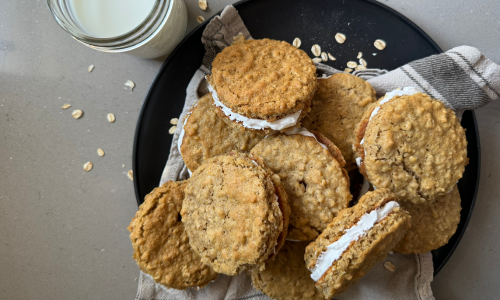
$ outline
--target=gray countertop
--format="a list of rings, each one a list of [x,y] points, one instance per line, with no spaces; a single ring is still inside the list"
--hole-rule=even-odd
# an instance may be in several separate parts
[[[2,0],[0,6],[0,172],[2,176],[0,180],[0,299],[133,299],[136,293],[139,270],[132,258],[132,250],[126,228],[137,209],[133,184],[126,174],[131,168],[132,146],[136,121],[144,98],[161,64],[162,60],[145,60],[126,55],[101,53],[77,43],[56,24],[43,1]],[[500,210],[500,168],[500,103],[496,102],[476,111],[482,147],[481,183],[473,216],[461,243],[453,256],[432,284],[436,299],[498,299],[500,270],[500,242],[498,217]],[[478,47],[491,60],[500,63],[500,2],[496,0],[414,0],[388,0],[383,2],[411,19],[426,32],[445,50],[464,44]],[[194,0],[187,0],[190,30],[196,26],[196,15],[209,17],[234,0],[208,0],[210,11],[202,12]],[[77,121],[71,117],[73,109],[82,109],[85,115]],[[136,87],[132,92],[123,88],[127,80],[135,81]],[[94,162],[94,169],[87,173],[81,167],[87,161]],[[116,115],[116,123],[108,123],[105,116],[110,112]],[[100,158],[95,151],[100,147],[107,154]],[[71,110],[61,110],[64,103],[72,104]],[[90,63],[96,66],[92,73],[86,72]]]

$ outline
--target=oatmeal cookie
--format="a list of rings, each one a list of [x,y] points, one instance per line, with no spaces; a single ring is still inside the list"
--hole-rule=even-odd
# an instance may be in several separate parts
[[[261,159],[242,153],[232,152],[226,155],[217,156],[208,160],[193,173],[189,183],[185,189],[185,199],[182,207],[181,214],[191,246],[201,257],[202,262],[212,267],[216,272],[231,275],[235,275],[244,270],[260,266],[279,252],[286,236],[290,209],[287,202],[287,198],[278,176],[265,166]]]
[[[427,202],[419,204],[415,204],[410,202],[402,202],[401,206],[411,214],[411,227],[407,232],[403,239],[397,244],[393,251],[405,254],[422,254],[438,248],[448,243],[449,239],[455,234],[458,225],[460,221],[461,201],[460,194],[456,185],[452,191],[442,196],[438,196],[432,203]]]
[[[310,278],[310,274],[305,265],[304,258],[305,248],[308,242],[293,242],[287,241],[275,259],[267,263],[264,270],[254,269],[251,276],[253,286],[268,295],[271,299],[284,300],[300,300],[304,299],[319,300],[326,299],[321,291],[315,288],[315,282]]]
[[[388,189],[378,189],[363,196],[355,206],[342,210],[317,239],[306,247],[305,258],[306,266],[312,272],[311,278],[316,281],[316,287],[324,293],[326,300],[341,293],[360,279],[378,262],[384,259],[388,253],[401,240],[409,226],[411,216],[399,206],[397,196]]]
[[[264,134],[268,134],[274,131],[299,126],[300,121],[310,109],[310,104],[317,85],[316,76],[316,69],[310,57],[303,51],[294,47],[286,42],[267,39],[245,41],[231,45],[218,54],[212,64],[212,74],[207,77],[213,97],[219,113],[230,125],[238,126]]]
[[[189,244],[188,237],[185,231],[184,226],[180,219],[180,213],[184,196],[184,189],[189,181],[178,182],[168,181],[161,187],[156,188],[146,196],[144,202],[139,209],[128,228],[134,251],[133,257],[142,271],[152,276],[155,281],[169,288],[184,289],[191,287],[201,287],[216,279],[218,274],[209,266],[202,263],[199,255],[193,251]]]
[[[191,171],[196,170],[205,160],[234,150],[242,152],[249,152],[263,137],[263,136],[250,131],[243,130],[229,126],[219,117],[213,104],[213,100],[210,93],[199,99],[199,100],[184,119],[183,126],[179,139],[178,145],[184,161],[187,167]]]
[[[377,102],[376,93],[370,84],[361,78],[345,73],[337,73],[325,79],[318,78],[318,89],[313,98],[311,106],[311,112],[307,114],[302,123],[303,126],[311,130],[318,131],[338,146],[346,161],[346,169],[349,171],[356,169],[355,159],[352,146],[355,141],[355,127],[361,120],[361,116],[370,104]]]
[[[288,196],[288,201],[291,208],[290,223],[288,239],[295,240],[311,240],[317,237],[333,219],[339,211],[347,207],[352,197],[350,193],[349,180],[347,173],[343,167],[345,163],[339,149],[319,133],[314,134],[304,128],[268,136],[253,148],[251,152],[254,156],[262,158],[265,164],[275,173],[280,176],[281,182]]]
[[[434,99],[411,88],[393,91],[380,100],[367,119],[363,120],[358,128],[356,148],[359,156],[360,170],[372,185],[378,188],[388,188],[397,194],[401,201],[410,201],[414,203],[431,202],[438,196],[443,195],[451,189],[461,177],[468,162],[467,155],[467,143],[464,130],[452,110],[445,108],[441,102]]]

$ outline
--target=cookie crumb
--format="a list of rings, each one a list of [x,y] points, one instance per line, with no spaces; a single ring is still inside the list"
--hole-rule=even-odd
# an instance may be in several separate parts
[[[133,181],[133,170],[129,170],[127,173],[128,178]]]

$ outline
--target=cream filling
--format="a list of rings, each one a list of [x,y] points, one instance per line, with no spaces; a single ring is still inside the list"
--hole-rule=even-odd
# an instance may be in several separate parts
[[[265,120],[255,119],[249,118],[234,112],[220,101],[216,92],[212,86],[208,82],[208,88],[212,95],[215,105],[221,109],[225,115],[229,117],[230,120],[240,122],[246,128],[259,130],[266,129],[280,130],[296,125],[299,118],[302,110],[292,114],[288,115],[281,119],[271,122]]]
[[[305,136],[313,137],[319,145],[320,144],[323,148],[328,150],[327,146],[319,142],[315,135],[307,130],[306,128],[302,127],[300,128],[294,128],[283,133],[285,134],[289,136],[289,135],[293,135],[297,134]]]
[[[367,233],[374,225],[382,220],[400,205],[394,201],[390,201],[380,208],[378,208],[362,216],[358,222],[353,226],[345,231],[344,235],[338,240],[327,247],[326,251],[321,253],[318,258],[315,266],[312,270],[311,278],[315,281],[318,281],[331,266],[335,261],[339,259],[344,252],[348,249],[351,242],[356,241]]]
[[[196,102],[194,106],[191,109],[186,115],[184,119],[183,125],[181,129],[177,143],[178,149],[182,157],[181,148],[181,147],[185,133],[184,127],[187,122],[188,119],[191,114],[193,109],[198,105],[198,102]]]

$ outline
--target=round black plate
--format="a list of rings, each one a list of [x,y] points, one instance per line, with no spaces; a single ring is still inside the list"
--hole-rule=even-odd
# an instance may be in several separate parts
[[[442,52],[440,48],[420,29],[405,17],[388,7],[375,1],[359,0],[338,1],[324,0],[253,0],[239,2],[234,5],[254,38],[269,38],[292,42],[296,36],[302,40],[302,49],[309,53],[313,44],[319,44],[324,52],[329,52],[336,57],[337,61],[328,61],[327,64],[343,70],[349,60],[357,61],[356,56],[362,51],[369,67],[392,70],[413,60]],[[181,113],[186,94],[186,88],[195,71],[200,67],[204,53],[201,36],[209,19],[190,33],[177,47],[164,63],[153,83],[144,102],[137,125],[134,144],[133,165],[135,190],[138,204],[142,203],[145,195],[157,186],[170,151],[172,137],[168,132],[171,118],[178,117]],[[467,130],[469,164],[458,185],[462,199],[461,221],[457,231],[448,244],[433,252],[435,275],[444,265],[458,244],[465,230],[474,206],[479,180],[480,157],[479,138],[474,112],[467,112],[463,115],[462,124]],[[379,52],[373,45],[374,40],[381,38],[387,42],[387,48]],[[338,31],[348,36],[346,42],[340,46],[333,38]]]

